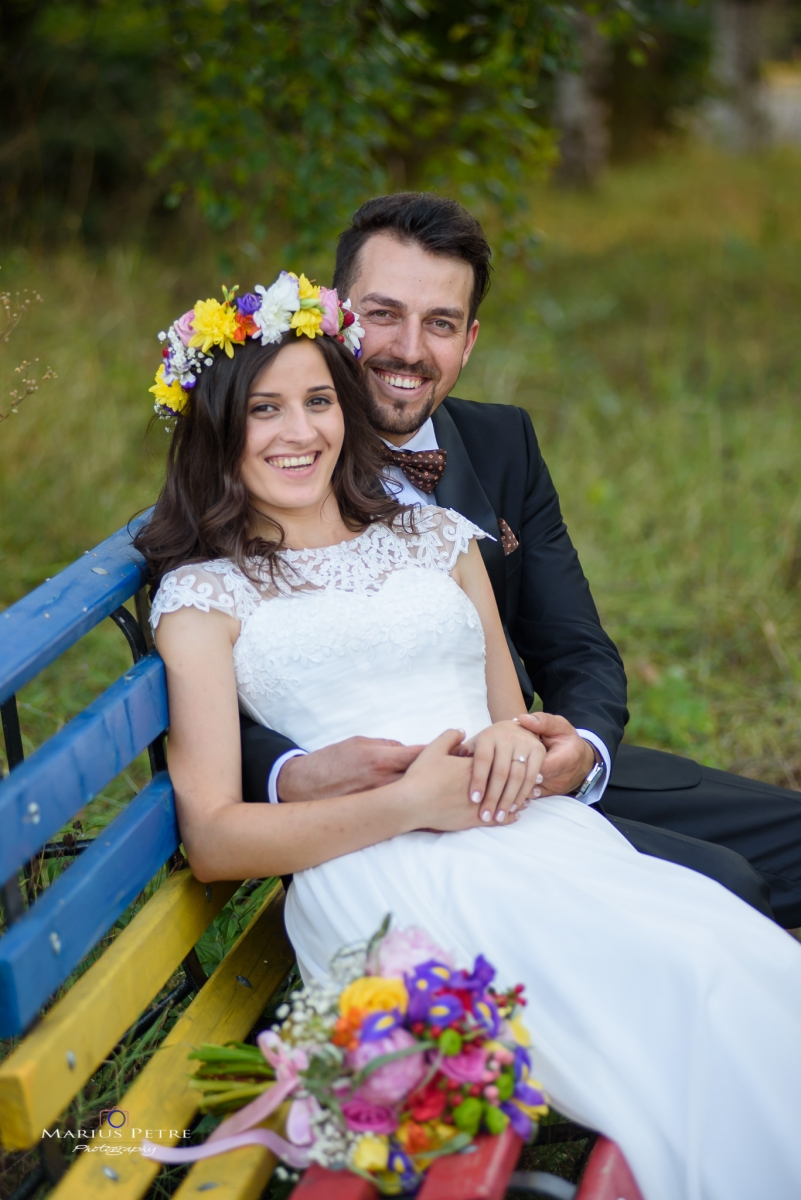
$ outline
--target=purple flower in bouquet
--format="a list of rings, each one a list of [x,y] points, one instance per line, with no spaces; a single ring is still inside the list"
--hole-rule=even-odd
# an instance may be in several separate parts
[[[387,1105],[379,1105],[363,1099],[353,1098],[341,1104],[341,1109],[348,1127],[351,1131],[370,1133],[377,1135],[391,1134],[398,1126],[398,1119],[393,1109]]]
[[[461,990],[484,992],[493,981],[496,974],[495,968],[486,960],[483,955],[479,955],[475,960],[472,972],[468,973],[461,971],[455,973],[452,980],[452,986]]]
[[[432,1002],[449,982],[452,972],[446,964],[435,960],[429,960],[416,967],[412,973],[406,976],[406,984],[409,1000],[407,1013],[409,1021],[413,1023],[426,1020]]]
[[[531,1068],[531,1059],[527,1050],[519,1044],[515,1046],[514,1055],[514,1074],[515,1080],[524,1079]]]
[[[428,1021],[433,1025],[443,1028],[461,1019],[464,1015],[464,1007],[458,997],[443,991],[440,995],[434,997],[429,1004],[427,1014]]]
[[[240,314],[249,316],[260,309],[262,301],[260,297],[250,293],[246,293],[237,297],[236,302],[237,309]]]
[[[375,1041],[387,1036],[402,1023],[402,1015],[399,1009],[395,1008],[386,1012],[369,1013],[362,1023],[359,1038],[362,1043]]]
[[[394,930],[387,934],[371,957],[367,969],[372,973],[387,977],[403,977],[413,972],[421,965],[434,961],[452,968],[454,964],[450,956],[441,949],[426,932],[416,927],[411,927],[404,930]]]
[[[483,1082],[486,1068],[486,1050],[473,1044],[466,1044],[458,1055],[444,1057],[438,1066],[442,1073],[455,1082],[461,1084],[471,1084]]]
[[[354,1098],[364,1099],[379,1105],[394,1105],[418,1086],[426,1071],[425,1053],[420,1051],[416,1053],[409,1053],[376,1069],[366,1077],[354,1094]],[[407,1029],[398,1027],[387,1036],[371,1042],[364,1042],[356,1049],[347,1053],[346,1065],[354,1072],[360,1071],[375,1058],[402,1050],[409,1050],[419,1043]]]
[[[484,1028],[489,1037],[496,1037],[500,1028],[501,1022],[496,1005],[488,995],[484,995],[475,1001],[473,1005],[473,1013],[476,1019]]]
[[[545,1095],[539,1089],[524,1082],[520,1082],[516,1084],[514,1091],[514,1098],[527,1106],[534,1107],[540,1106],[546,1103]]]
[[[511,1126],[516,1134],[523,1140],[527,1141],[531,1135],[532,1123],[531,1119],[515,1104],[510,1102],[505,1102],[500,1105],[501,1110],[509,1117]]]

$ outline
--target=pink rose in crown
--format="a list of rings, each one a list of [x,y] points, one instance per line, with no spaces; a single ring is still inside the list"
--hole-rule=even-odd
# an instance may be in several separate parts
[[[319,301],[323,308],[324,314],[321,323],[322,332],[330,336],[336,336],[339,332],[339,327],[340,314],[338,296],[336,289],[330,289],[320,286]]]
[[[372,957],[368,965],[370,972],[386,978],[402,977],[413,972],[416,967],[433,959],[454,969],[454,959],[444,951],[422,930],[416,927],[411,927],[404,930],[392,930],[381,942],[377,952]]]
[[[341,1104],[341,1109],[348,1127],[351,1131],[370,1133],[377,1135],[391,1134],[398,1126],[398,1120],[392,1108],[386,1105],[377,1105],[364,1100],[354,1098]]]
[[[425,1053],[420,1051],[388,1063],[368,1075],[355,1092],[353,1099],[364,1100],[379,1106],[394,1105],[408,1093],[418,1086],[426,1071]],[[418,1044],[417,1039],[406,1029],[398,1027],[385,1037],[360,1044],[355,1050],[348,1052],[346,1062],[349,1069],[357,1073],[375,1058],[401,1050],[405,1050]]]
[[[194,310],[189,310],[174,322],[175,331],[184,346],[188,348],[194,333],[193,323],[194,321]]]

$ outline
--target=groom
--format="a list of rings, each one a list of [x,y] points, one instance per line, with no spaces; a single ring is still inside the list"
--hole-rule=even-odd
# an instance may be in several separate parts
[[[363,362],[371,392],[371,420],[386,443],[387,484],[403,503],[434,503],[460,511],[496,538],[479,543],[497,600],[527,703],[538,694],[546,711],[524,719],[547,747],[541,794],[573,793],[589,804],[603,800],[603,811],[638,849],[708,874],[769,915],[789,927],[801,925],[801,801],[791,792],[701,767],[689,760],[620,743],[627,717],[625,673],[617,650],[602,629],[590,592],[561,517],[559,502],[526,412],[513,406],[461,402],[449,394],[474,347],[478,333],[477,309],[489,286],[489,249],[479,223],[457,203],[431,195],[409,193],[374,199],[363,205],[340,238],[334,282],[341,296],[350,296],[364,327]],[[421,748],[356,737],[308,755],[279,734],[243,720],[243,781],[246,800],[314,798],[378,786],[402,774]]]

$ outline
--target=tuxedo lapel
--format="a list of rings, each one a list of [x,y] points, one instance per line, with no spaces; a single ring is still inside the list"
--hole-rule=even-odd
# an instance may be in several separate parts
[[[433,414],[432,418],[439,447],[447,452],[447,462],[443,476],[434,493],[437,505],[453,509],[466,517],[496,540],[480,539],[478,545],[494,591],[499,610],[502,615],[506,613],[506,578],[504,556],[498,520],[470,461],[463,440],[450,414],[441,404]]]

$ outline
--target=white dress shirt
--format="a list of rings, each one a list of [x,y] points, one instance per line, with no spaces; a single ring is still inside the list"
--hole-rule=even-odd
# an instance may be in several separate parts
[[[433,496],[424,493],[410,482],[398,466],[389,463],[385,468],[383,481],[386,491],[402,504],[431,504],[434,500]],[[611,769],[611,760],[608,749],[599,737],[591,731],[577,728],[577,734],[597,751],[605,767],[601,780],[581,799],[585,804],[594,804],[600,801],[608,782]],[[402,448],[403,450],[421,452],[439,449],[432,418],[429,418]],[[268,780],[268,798],[271,803],[278,803],[277,780],[283,766],[289,759],[307,753],[297,748],[287,752],[278,758],[272,767]],[[390,448],[397,448],[391,443],[383,439]]]

